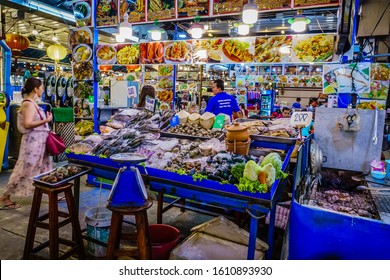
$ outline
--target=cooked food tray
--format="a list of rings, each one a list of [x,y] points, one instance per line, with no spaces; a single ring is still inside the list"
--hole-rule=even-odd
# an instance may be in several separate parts
[[[91,167],[87,167],[75,164],[66,164],[66,165],[59,167],[56,168],[47,172],[43,173],[33,177],[33,181],[42,185],[44,185],[50,187],[57,187],[62,185],[69,181],[73,180],[78,177],[87,173],[93,169]],[[78,169],[77,173],[63,179],[54,183],[46,182],[41,180],[41,178],[55,172],[60,168],[66,168],[66,169],[70,166],[74,166],[78,168]]]

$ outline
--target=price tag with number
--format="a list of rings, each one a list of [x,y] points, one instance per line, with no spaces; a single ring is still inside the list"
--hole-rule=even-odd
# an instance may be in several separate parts
[[[291,117],[290,121],[290,125],[294,127],[305,127],[309,126],[312,120],[312,112],[304,111],[300,112],[294,112]]]
[[[153,98],[148,97],[150,96],[146,96],[145,103],[145,109],[146,109],[153,112],[155,111],[156,104],[156,100]]]

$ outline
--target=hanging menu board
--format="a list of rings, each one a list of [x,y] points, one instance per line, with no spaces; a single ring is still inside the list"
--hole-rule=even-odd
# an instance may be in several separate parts
[[[290,8],[291,8],[291,0],[255,0],[254,2],[259,8],[261,10],[269,9],[269,10],[273,9]]]
[[[209,10],[209,0],[184,0],[182,1],[178,1],[178,18],[182,18],[200,16],[208,16],[210,15]]]
[[[332,4],[337,5],[339,4],[339,0],[293,0],[293,6],[296,7],[310,6],[323,5],[328,5]]]
[[[98,64],[158,64],[221,63],[290,63],[325,62],[335,60],[334,53],[334,34],[311,34],[305,35],[266,36],[235,38],[202,39],[198,40],[154,42],[141,43],[141,44],[98,45],[96,50]],[[307,75],[302,69],[303,72],[298,74]]]
[[[240,13],[244,4],[244,0],[212,0],[213,2],[213,8],[214,6],[213,13],[214,15],[223,14],[229,14]]]
[[[118,1],[116,0],[97,0],[96,13],[96,25],[99,26],[117,26],[118,22],[118,5],[117,7]]]
[[[367,98],[386,100],[389,91],[390,69],[390,64],[379,63],[377,64],[372,64],[371,66],[370,77],[371,82],[370,87],[370,92],[366,94],[361,94],[360,97]]]
[[[69,44],[72,51],[72,64],[73,74],[76,81],[85,80],[93,80],[93,67],[92,63],[93,59],[93,33],[92,28],[84,27],[74,28],[70,29],[69,34]]]
[[[92,26],[93,21],[93,13],[91,4],[91,0],[85,0],[81,1],[77,1],[73,2],[73,11],[75,18],[77,27],[90,26]]]
[[[128,0],[120,0],[119,3],[120,18],[120,22],[123,22],[123,17],[126,12],[128,15],[128,20],[130,23],[143,22],[146,20],[145,14],[146,0],[134,0],[136,1]]]
[[[148,7],[147,20],[149,21],[160,20],[169,19],[173,19],[175,18],[176,10],[176,1],[174,0],[148,0],[147,3],[148,3]]]

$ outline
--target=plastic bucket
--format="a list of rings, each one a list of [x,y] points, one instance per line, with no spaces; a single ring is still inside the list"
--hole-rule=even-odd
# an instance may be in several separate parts
[[[177,229],[171,226],[163,224],[154,224],[149,226],[150,241],[152,248],[152,259],[157,260],[161,260],[168,259],[171,251],[177,244],[180,238],[180,231]]]
[[[105,243],[108,243],[110,229],[111,219],[111,211],[110,211],[104,207],[95,207],[87,210],[85,214],[85,220],[87,224],[87,236]],[[87,251],[91,255],[97,257],[106,257],[106,248],[91,241],[88,241]]]

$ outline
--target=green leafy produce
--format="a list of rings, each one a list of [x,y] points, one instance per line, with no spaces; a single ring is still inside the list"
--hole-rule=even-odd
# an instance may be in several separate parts
[[[276,173],[276,179],[282,179],[287,177],[289,175],[282,171],[282,161],[279,154],[277,153],[269,153],[262,161],[260,166],[263,167],[264,167],[266,164],[271,163],[275,169]]]
[[[243,177],[243,175],[245,167],[245,163],[239,163],[235,165],[234,165],[231,170],[231,172],[234,178],[236,178],[238,180]]]
[[[252,181],[258,181],[258,175],[261,170],[260,166],[254,161],[253,160],[249,160],[246,164],[244,169],[243,176],[248,179]]]
[[[272,186],[272,185],[275,181],[276,174],[276,170],[275,169],[271,163],[269,163],[260,168],[263,170],[261,171],[265,173],[266,180],[266,184],[268,188]]]
[[[203,179],[207,179],[208,177],[208,176],[200,174],[201,173],[196,173],[192,175],[193,180],[196,182],[197,180],[202,181]]]
[[[181,168],[178,169],[173,171],[174,172],[180,175],[186,175],[187,173],[185,169]]]
[[[266,184],[261,184],[256,178],[256,181],[249,180],[248,178],[244,177],[242,177],[241,179],[240,177],[239,184],[235,186],[241,191],[248,191],[252,193],[261,192],[261,193],[265,193],[268,191],[267,186]]]

